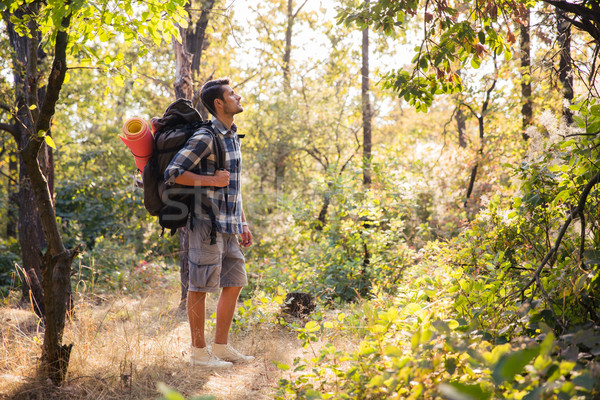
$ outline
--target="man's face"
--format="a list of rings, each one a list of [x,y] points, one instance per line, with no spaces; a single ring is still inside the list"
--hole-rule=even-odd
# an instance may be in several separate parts
[[[243,107],[241,105],[241,96],[235,93],[233,89],[228,85],[224,85],[223,101],[223,112],[227,114],[235,114],[243,112]]]

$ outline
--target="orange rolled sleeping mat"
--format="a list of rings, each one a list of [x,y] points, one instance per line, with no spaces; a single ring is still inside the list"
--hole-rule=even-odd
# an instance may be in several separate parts
[[[140,173],[143,171],[144,167],[151,156],[154,148],[154,137],[147,122],[140,118],[135,117],[127,120],[124,124],[122,130],[123,135],[118,135],[125,145],[129,148],[133,155],[136,166]]]

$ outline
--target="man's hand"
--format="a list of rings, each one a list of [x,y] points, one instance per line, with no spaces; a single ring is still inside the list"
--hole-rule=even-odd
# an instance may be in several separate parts
[[[229,185],[230,176],[230,172],[226,170],[217,170],[213,176],[214,180],[214,185],[212,186],[219,187],[225,187]]]
[[[243,247],[247,247],[253,244],[253,237],[247,225],[243,225],[243,230],[241,234],[241,244]]]

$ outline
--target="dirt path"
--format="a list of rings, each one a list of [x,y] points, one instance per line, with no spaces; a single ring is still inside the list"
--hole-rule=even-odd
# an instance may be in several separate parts
[[[276,323],[254,323],[246,327],[240,322],[235,323],[230,338],[230,343],[243,352],[255,356],[257,360],[245,365],[236,365],[226,370],[211,370],[189,366],[189,330],[186,314],[178,308],[178,291],[169,288],[147,292],[146,297],[132,296],[88,296],[78,301],[73,319],[65,333],[65,343],[74,343],[66,384],[57,390],[47,383],[36,379],[36,368],[43,338],[43,328],[36,316],[29,311],[7,306],[0,307],[0,399],[144,399],[161,398],[156,386],[160,382],[190,398],[196,396],[211,395],[220,400],[273,399],[281,373],[272,361],[291,364],[295,357],[301,355],[303,350],[293,331]],[[208,318],[206,339],[213,340],[214,319]],[[207,315],[211,315],[216,307],[216,295],[208,300]]]

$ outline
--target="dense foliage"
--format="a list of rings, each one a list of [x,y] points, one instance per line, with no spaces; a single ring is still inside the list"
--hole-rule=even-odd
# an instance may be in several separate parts
[[[553,54],[558,52],[552,6],[533,1],[468,2],[463,6],[446,1],[403,1],[341,2],[336,18],[330,10],[298,8],[293,27],[291,62],[285,64],[285,25],[291,19],[283,0],[251,5],[243,23],[234,24],[238,7],[213,17],[207,36],[211,42],[201,61],[204,77],[230,75],[244,98],[244,113],[235,118],[244,137],[244,205],[257,243],[246,252],[250,279],[233,326],[240,331],[262,324],[294,331],[313,356],[277,366],[284,372],[276,394],[280,399],[311,398],[588,399],[599,395],[600,315],[600,231],[599,152],[600,110],[595,83],[597,58],[585,33],[572,30],[572,44],[583,49],[574,55],[576,97],[565,101]],[[150,2],[140,13],[133,2],[107,3],[101,14],[75,1],[82,15],[72,30],[82,37],[69,48],[72,67],[53,125],[56,169],[54,203],[63,238],[70,248],[80,243],[86,248],[73,267],[88,291],[141,291],[153,275],[171,274],[178,269],[178,237],[162,236],[155,220],[145,212],[131,155],[116,136],[127,116],[158,116],[172,99],[172,54],[166,39],[180,34],[162,21]],[[19,289],[23,277],[19,244],[14,231],[14,196],[19,173],[14,144],[2,133],[0,140],[0,293],[4,296]],[[380,31],[373,39],[381,84],[372,88],[374,111],[373,184],[367,188],[362,182],[360,81],[358,77],[360,40],[355,28]],[[286,292],[309,292],[317,298],[318,308],[309,321],[287,321],[278,314]],[[520,72],[515,38],[527,12],[538,17],[531,75]],[[524,140],[518,88],[525,79],[534,82],[535,117]],[[7,46],[0,47],[0,104],[8,103],[14,92],[7,71],[11,66]],[[41,26],[49,31],[64,12],[64,2],[50,2]],[[459,141],[459,111],[464,111],[464,143]],[[566,101],[574,122],[568,124],[563,105]],[[0,11],[23,2],[2,2]],[[184,1],[167,5],[179,13]],[[402,46],[417,49],[408,59]],[[470,180],[474,180],[472,193],[466,195]],[[96,26],[106,26],[96,38]]]

